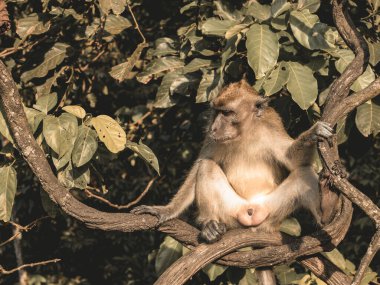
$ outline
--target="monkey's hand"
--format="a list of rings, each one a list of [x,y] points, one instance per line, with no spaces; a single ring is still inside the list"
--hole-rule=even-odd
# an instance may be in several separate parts
[[[319,121],[312,127],[312,132],[311,136],[312,140],[317,141],[319,140],[317,139],[325,139],[330,140],[333,135],[333,129],[328,123]]]
[[[208,243],[213,243],[221,239],[222,235],[226,232],[226,225],[217,221],[213,220],[210,220],[203,225],[200,235],[201,238]]]
[[[149,214],[157,217],[158,219],[158,223],[160,224],[164,222],[173,218],[175,217],[169,213],[171,213],[170,209],[167,208],[169,207],[161,206],[154,206],[140,205],[142,206],[138,206],[131,210],[131,214],[132,213],[136,215]]]

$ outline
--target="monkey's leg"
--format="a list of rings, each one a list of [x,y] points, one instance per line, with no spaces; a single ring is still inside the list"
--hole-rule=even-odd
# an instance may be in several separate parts
[[[196,178],[198,170],[199,165],[199,161],[196,161],[189,173],[184,182],[176,194],[173,198],[170,203],[165,206],[151,206],[143,205],[136,207],[132,209],[131,213],[138,214],[149,214],[153,215],[157,217],[160,224],[168,220],[178,217],[194,200],[195,194],[195,190]]]
[[[220,239],[222,235],[226,232],[227,227],[232,227],[236,225],[237,212],[247,201],[238,195],[230,185],[223,171],[218,164],[211,160],[207,159],[203,159],[200,163],[197,176],[196,190],[196,200],[199,211],[198,222],[202,223],[201,238],[207,242],[212,243]]]

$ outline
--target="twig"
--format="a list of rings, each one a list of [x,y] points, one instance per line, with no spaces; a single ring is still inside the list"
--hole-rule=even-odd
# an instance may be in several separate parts
[[[146,195],[156,179],[158,178],[156,177],[155,177],[150,180],[142,193],[133,201],[132,201],[126,205],[120,205],[114,204],[108,200],[103,197],[100,196],[93,193],[88,189],[86,189],[84,190],[87,196],[93,198],[97,199],[97,200],[101,201],[109,206],[120,210],[121,209],[127,209],[136,204]]]
[[[46,216],[45,216],[37,219],[25,226],[23,226],[11,221],[8,223],[11,224],[15,229],[14,234],[8,239],[0,244],[0,247],[14,240],[24,231],[26,232],[30,230],[36,226],[39,222],[50,217]]]
[[[134,14],[131,7],[130,8],[130,4],[127,4],[129,11],[133,19],[135,26],[135,27],[138,31],[143,41],[143,43],[146,43],[146,39],[141,30]]]
[[[13,242],[15,254],[16,258],[17,266],[21,266],[24,264],[23,259],[22,249],[21,245],[21,241],[22,235],[20,234],[18,234],[16,238],[15,238]],[[22,269],[21,268],[18,272],[19,276],[19,284],[22,285],[27,285],[28,283],[28,274],[26,270]],[[21,232],[16,228],[13,228],[13,231],[14,235]]]
[[[21,270],[25,268],[29,268],[38,266],[43,265],[45,265],[51,263],[55,263],[61,261],[61,259],[53,259],[49,260],[38,262],[21,265],[21,266],[8,270],[4,269],[0,264],[0,274],[7,275],[11,274],[19,270]]]

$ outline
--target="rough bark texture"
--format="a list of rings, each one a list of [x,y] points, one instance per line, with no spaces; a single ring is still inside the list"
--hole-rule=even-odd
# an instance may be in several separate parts
[[[199,244],[198,239],[199,230],[179,220],[172,220],[158,227],[156,218],[148,215],[136,215],[125,213],[110,213],[99,211],[84,204],[71,195],[70,190],[60,185],[46,160],[45,155],[36,142],[28,124],[15,83],[3,63],[0,61],[0,86],[1,106],[14,140],[14,144],[28,163],[51,199],[69,215],[81,221],[90,228],[99,229],[108,231],[113,230],[125,232],[140,230],[156,229],[170,235],[193,250],[177,261],[157,280],[157,284],[182,284],[203,266],[212,261],[225,265],[245,267],[255,267],[272,265],[297,260],[326,282],[334,285],[351,283],[351,279],[324,258],[317,253],[337,245],[344,238],[350,223],[352,212],[350,200],[356,204],[380,227],[380,212],[377,206],[366,196],[348,182],[339,162],[339,157],[336,143],[330,145],[326,142],[319,143],[319,149],[330,183],[347,197],[341,197],[336,214],[331,223],[321,230],[309,236],[295,238],[282,234],[253,233],[250,229],[229,231],[219,242],[211,245]],[[340,117],[352,111],[355,107],[378,94],[380,89],[379,78],[365,89],[347,98],[351,85],[365,69],[368,61],[368,49],[364,40],[356,30],[344,9],[345,1],[333,0],[333,14],[336,25],[341,35],[355,54],[355,59],[335,82],[330,91],[322,117],[322,120],[334,126]],[[353,284],[359,284],[364,272],[378,249],[380,236],[379,230],[375,235],[354,279]],[[235,250],[246,246],[253,246],[261,249],[245,252],[235,252]],[[8,19],[3,20],[5,6],[1,6],[4,2],[0,0],[0,27]]]

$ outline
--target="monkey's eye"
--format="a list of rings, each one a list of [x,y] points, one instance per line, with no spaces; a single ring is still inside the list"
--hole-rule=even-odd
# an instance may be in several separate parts
[[[231,110],[221,110],[221,113],[225,116],[231,116],[235,114],[235,112]]]

